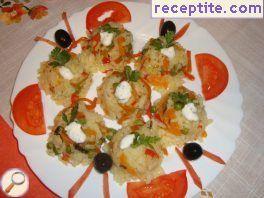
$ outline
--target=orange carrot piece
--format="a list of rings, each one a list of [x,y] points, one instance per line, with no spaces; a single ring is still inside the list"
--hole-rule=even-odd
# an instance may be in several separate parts
[[[163,26],[165,19],[163,17],[160,21],[159,28],[159,34],[160,34],[162,26]]]
[[[72,40],[72,42],[75,42],[75,38],[74,37],[69,23],[66,12],[63,12],[62,15],[62,19],[63,19],[66,26],[66,28]]]
[[[190,23],[185,24],[176,34],[175,33],[174,40],[177,40],[181,38],[185,33],[188,29],[190,25]]]
[[[167,148],[163,147],[161,149],[164,155],[167,156],[168,156],[168,152]]]
[[[90,163],[90,164],[84,173],[76,182],[69,191],[68,193],[68,197],[71,198],[75,197],[74,196],[78,191],[82,185],[88,177],[90,174],[94,166],[93,163]]]
[[[109,186],[108,173],[107,172],[103,174],[103,188],[104,198],[110,198]]]
[[[218,163],[225,165],[226,164],[223,159],[222,159],[218,156],[211,153],[205,150],[203,150],[203,155],[212,160]]]
[[[62,48],[54,42],[42,37],[38,36],[33,40],[37,41],[41,41],[46,43],[54,47],[59,47],[57,48],[64,49]]]
[[[63,141],[67,144],[74,144],[75,142],[71,139],[69,137],[66,133],[60,133],[60,136]]]
[[[201,189],[202,189],[202,185],[201,181],[199,177],[195,171],[190,163],[185,158],[181,151],[176,147],[175,148],[175,149],[178,155],[181,159],[189,173],[193,180],[196,185]]]
[[[96,107],[97,101],[97,97],[96,97],[92,100],[91,100],[87,98],[80,98],[76,101],[80,102],[78,101],[84,101],[89,103],[91,105],[86,105],[86,109],[88,110],[92,110]]]
[[[73,42],[72,43],[69,49],[67,50],[70,51],[76,47],[77,47],[78,44],[84,41],[88,41],[89,39],[86,37],[82,37],[77,40]]]
[[[191,55],[191,51],[187,50],[186,55],[187,53],[187,68],[188,72],[191,72],[192,70]]]

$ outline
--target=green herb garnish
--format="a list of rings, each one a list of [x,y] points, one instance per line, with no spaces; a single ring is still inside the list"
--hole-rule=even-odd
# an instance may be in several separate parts
[[[155,106],[151,106],[150,111],[152,113],[156,113],[157,110]]]
[[[162,50],[160,49],[164,48],[162,44],[162,41],[159,39],[153,39],[151,43],[151,44],[155,49],[156,50]]]
[[[155,49],[156,50],[160,50],[164,48],[168,48],[174,45],[174,33],[172,31],[168,31],[165,36],[157,38],[158,39],[152,39],[151,43],[149,44],[152,45]]]
[[[138,119],[134,121],[134,125],[141,126],[145,125],[144,124],[142,120]]]
[[[76,122],[82,125],[84,125],[88,122],[84,119],[78,119]]]
[[[120,83],[118,81],[117,83],[113,83],[113,86],[115,90],[116,88]]]
[[[189,129],[185,128],[184,127],[181,131],[182,134],[187,135],[189,133]]]
[[[108,134],[106,135],[106,139],[110,141],[111,141],[113,137],[117,132],[117,130],[112,128],[108,128]]]
[[[169,95],[172,101],[173,101],[174,107],[175,110],[179,110],[183,109],[184,106],[189,103],[192,102],[192,99],[189,98],[189,94],[188,93],[172,92],[173,93],[169,93],[171,94]]]
[[[71,152],[71,147],[72,146],[68,145],[66,147],[66,151],[69,155]]]
[[[110,33],[114,33],[119,34],[120,32],[121,31],[117,28],[111,27],[110,24],[106,23],[108,24],[103,25],[101,28],[102,31]]]
[[[61,49],[57,47],[55,47],[51,52],[50,56],[51,62],[49,62],[49,65],[53,67],[62,66],[64,65],[70,60],[71,56],[66,50]]]
[[[137,82],[140,77],[140,72],[136,70],[133,70],[133,72],[130,66],[126,66],[125,69],[125,76],[128,81]]]
[[[74,121],[77,115],[78,111],[78,103],[76,103],[72,109],[71,112],[71,116],[69,122],[70,123]]]
[[[174,32],[170,31],[168,31],[165,35],[166,44],[166,48],[171,47],[173,45],[174,37]]]
[[[151,144],[154,144],[160,140],[161,138],[157,136],[146,136],[143,134],[135,133],[135,137],[131,146],[133,148],[135,148],[141,145],[143,145],[147,147],[153,148],[153,145]]]
[[[63,112],[62,114],[62,118],[65,123],[68,124],[69,122],[66,114]]]

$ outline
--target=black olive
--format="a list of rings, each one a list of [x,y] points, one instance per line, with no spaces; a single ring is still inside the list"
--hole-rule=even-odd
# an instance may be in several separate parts
[[[94,158],[94,166],[96,170],[100,173],[104,173],[108,171],[112,166],[113,162],[111,156],[109,154],[105,153],[98,153]]]
[[[65,30],[61,29],[60,29],[56,31],[55,34],[55,40],[57,44],[63,48],[66,48],[70,46],[72,42],[72,40],[70,36]]]
[[[160,32],[160,36],[165,36],[168,31],[172,31],[175,35],[176,31],[176,27],[175,24],[171,21],[168,21],[164,22],[164,23],[161,28]]]
[[[195,143],[188,143],[184,145],[183,149],[183,153],[186,159],[191,160],[195,160],[199,158],[200,158],[203,153],[203,149],[202,148],[199,144]]]

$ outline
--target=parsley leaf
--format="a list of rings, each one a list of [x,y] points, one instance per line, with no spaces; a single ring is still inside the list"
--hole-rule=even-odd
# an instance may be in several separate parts
[[[116,82],[118,83],[113,83],[113,86],[115,90],[116,88],[120,83]]]
[[[174,37],[174,32],[170,31],[168,31],[165,36],[166,44],[167,44],[166,47],[171,47],[169,46],[173,45]]]
[[[130,66],[126,66],[125,69],[125,76],[128,81],[130,81],[137,82],[140,77],[140,72],[135,70],[132,71],[131,67]]]
[[[57,47],[55,48],[51,51],[50,57],[51,61],[49,64],[50,66],[55,67],[64,65],[70,60],[71,56],[66,50],[63,50]]]
[[[187,104],[193,101],[192,100],[192,99],[189,98],[189,94],[188,93],[172,92],[173,93],[169,93],[171,94],[169,95],[174,104],[174,109],[176,110],[180,110]]]
[[[75,119],[77,115],[78,111],[78,103],[76,103],[72,109],[71,111],[71,115],[69,123],[73,122]]]
[[[65,113],[63,111],[62,116],[62,118],[64,122],[66,122],[67,125],[69,122],[67,117]]]
[[[163,48],[162,41],[159,39],[153,39],[151,43],[151,44],[155,49],[156,50],[161,50]]]
[[[112,128],[108,128],[108,134],[106,135],[106,139],[110,141],[111,141],[113,137],[117,132],[117,130]]]
[[[156,113],[157,110],[155,106],[151,106],[150,112],[152,113]]]
[[[135,133],[135,137],[131,146],[133,148],[135,148],[141,145],[143,145],[147,147],[153,148],[152,144],[154,144],[160,140],[161,138],[157,136],[146,136],[143,134]]]
[[[119,34],[120,32],[118,28],[111,27],[110,24],[106,23],[108,24],[103,25],[101,28],[102,31],[110,33],[114,33]]]
[[[77,119],[79,120],[75,121],[81,125],[85,125],[86,124],[86,120],[84,119]]]

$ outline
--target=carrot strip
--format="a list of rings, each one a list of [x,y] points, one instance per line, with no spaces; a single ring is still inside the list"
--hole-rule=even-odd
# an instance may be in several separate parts
[[[86,37],[82,37],[77,40],[73,42],[72,43],[69,49],[67,50],[70,51],[75,48],[76,48],[78,44],[84,41],[88,41],[89,39]]]
[[[159,34],[161,31],[161,29],[164,23],[165,19],[163,17],[160,21],[159,28]]]
[[[64,49],[62,48],[54,42],[42,37],[38,36],[37,37],[36,36],[34,40],[37,41],[41,41],[46,43],[54,47],[59,47],[57,48]]]
[[[60,133],[60,136],[64,143],[65,142],[67,144],[74,144],[75,142],[69,138],[69,136],[65,133]]]
[[[190,25],[190,23],[185,24],[176,34],[175,33],[174,40],[177,40],[181,38],[185,33],[188,29]]]
[[[205,150],[203,150],[203,155],[212,160],[218,163],[225,165],[226,164],[223,159],[222,159],[218,156],[211,153]]]
[[[92,110],[96,107],[97,101],[97,97],[95,97],[94,100],[91,100],[87,98],[79,98],[78,101],[84,101],[90,103],[90,105],[86,105],[86,109],[88,110]]]
[[[167,148],[163,147],[161,149],[164,155],[167,156],[168,156],[168,152]]]
[[[73,198],[74,196],[78,191],[87,178],[90,174],[94,166],[93,163],[90,163],[90,164],[84,173],[75,183],[70,190],[69,189],[68,196],[69,198]]]
[[[201,189],[202,189],[202,185],[201,181],[199,177],[195,171],[192,166],[185,158],[180,150],[176,147],[175,148],[175,149],[178,155],[181,159],[189,173],[193,180],[196,185]]]
[[[107,172],[103,174],[103,188],[104,198],[110,198],[109,186],[108,173]]]
[[[69,23],[66,12],[63,12],[62,15],[62,19],[63,19],[66,26],[66,28],[72,40],[72,42],[75,42],[75,38],[74,37]]]

